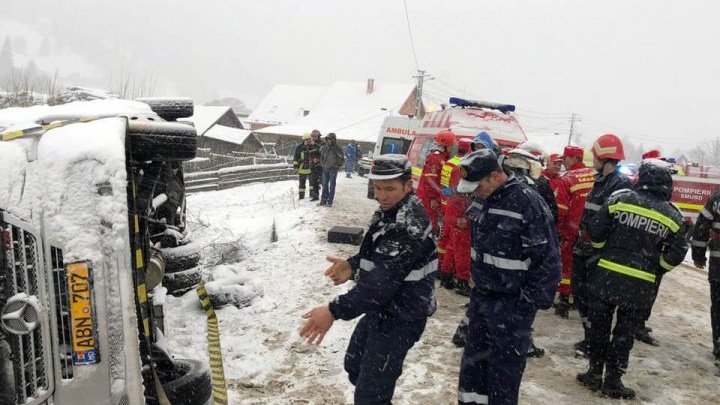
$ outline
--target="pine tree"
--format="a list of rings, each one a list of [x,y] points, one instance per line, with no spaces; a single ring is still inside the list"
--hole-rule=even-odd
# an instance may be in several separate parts
[[[14,66],[14,61],[11,41],[9,37],[6,37],[3,44],[2,48],[0,51],[0,78],[9,76],[13,72]]]

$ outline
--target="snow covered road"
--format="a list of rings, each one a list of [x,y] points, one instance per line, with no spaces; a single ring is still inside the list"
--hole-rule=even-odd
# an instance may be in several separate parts
[[[241,261],[205,267],[206,276],[226,279],[230,276],[243,281],[247,291],[262,291],[262,296],[248,295],[251,305],[240,309],[231,306],[218,310],[230,400],[234,404],[340,404],[352,402],[352,389],[342,368],[344,351],[355,322],[337,321],[320,347],[307,346],[298,336],[303,311],[330,300],[348,287],[335,287],[321,275],[326,268],[325,255],[351,256],[358,247],[327,243],[327,230],[335,225],[357,226],[365,228],[377,203],[366,198],[367,179],[362,178],[346,179],[341,172],[334,207],[319,207],[307,200],[297,201],[297,184],[293,182],[258,184],[227,190],[194,194],[187,200],[190,218],[209,227],[198,228],[192,238],[211,245],[203,254],[212,254],[212,243],[220,241],[242,244]],[[709,290],[705,272],[683,265],[666,276],[649,325],[660,342],[660,348],[637,343],[631,355],[626,384],[638,391],[638,403],[657,404],[716,404],[720,395],[720,377],[712,363],[709,317]],[[462,305],[467,299],[446,290],[437,288],[438,311],[429,321],[422,339],[410,352],[396,390],[394,404],[456,404],[456,389],[461,351],[449,342],[463,311]],[[576,311],[569,320],[562,320],[547,310],[538,314],[535,324],[535,342],[547,350],[545,358],[529,360],[523,379],[520,402],[524,404],[604,404],[617,402],[591,393],[575,383],[575,374],[585,370],[586,360],[574,358],[573,343],[580,339],[581,330]],[[167,297],[166,326],[171,352],[179,357],[206,359],[205,318],[193,291],[179,298]],[[278,242],[271,243],[272,221],[276,224]]]

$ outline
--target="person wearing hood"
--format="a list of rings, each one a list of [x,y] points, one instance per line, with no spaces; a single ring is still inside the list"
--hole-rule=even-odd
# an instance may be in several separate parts
[[[440,212],[442,193],[442,188],[440,182],[441,171],[444,162],[450,158],[449,150],[455,143],[455,136],[451,130],[446,130],[439,133],[435,138],[429,154],[425,158],[416,193],[418,198],[421,200],[430,218],[433,225],[433,231],[436,235],[439,230],[439,226],[438,221]]]
[[[320,202],[318,205],[322,206],[331,207],[333,203],[334,199],[336,185],[336,181],[339,168],[343,166],[344,162],[344,156],[343,151],[337,143],[337,139],[336,134],[331,132],[327,135],[325,145],[321,148],[320,157],[320,164],[322,168],[322,183],[321,190],[322,190]]]
[[[588,342],[589,368],[587,372],[577,375],[577,381],[593,391],[601,390],[603,394],[612,398],[631,399],[635,397],[635,391],[624,386],[620,377],[627,371],[629,354],[633,346],[635,332],[642,323],[644,314],[651,310],[659,285],[659,277],[681,263],[687,252],[687,226],[679,209],[669,202],[673,187],[670,167],[667,163],[656,159],[647,159],[641,163],[636,190],[624,189],[613,192],[587,223],[589,238],[598,258],[594,270],[588,274],[588,315],[589,319]],[[614,316],[617,321],[612,329]]]
[[[537,310],[551,307],[560,276],[560,263],[555,224],[546,203],[536,191],[505,173],[498,162],[498,157],[492,150],[480,150],[465,156],[460,162],[462,178],[457,187],[457,192],[472,194],[475,198],[466,212],[471,228],[471,245],[472,275],[475,285],[472,290],[467,314],[469,318],[467,337],[461,363],[457,401],[462,404],[517,404],[519,389],[530,343],[530,331]]]
[[[326,305],[315,308],[303,315],[307,321],[299,333],[312,344],[320,344],[335,320],[350,320],[360,317],[347,347],[344,366],[350,381],[355,387],[354,404],[391,404],[396,382],[401,375],[405,356],[422,335],[428,318],[436,309],[434,289],[437,266],[436,245],[431,232],[432,225],[421,203],[414,194],[410,163],[405,155],[385,154],[374,159],[368,178],[373,180],[375,199],[381,204],[373,217],[357,254],[346,260],[331,256],[327,258],[333,265],[324,272],[337,286],[351,279],[355,281],[355,286]]]
[[[355,169],[355,165],[357,160],[357,152],[358,152],[355,140],[351,140],[346,146],[344,150],[345,166],[345,170],[346,178],[351,178],[353,173]]]

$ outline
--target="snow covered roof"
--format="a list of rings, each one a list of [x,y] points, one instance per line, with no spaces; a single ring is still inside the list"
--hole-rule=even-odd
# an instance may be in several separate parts
[[[192,117],[179,119],[178,121],[188,121],[194,123],[198,135],[202,135],[209,129],[224,115],[232,108],[228,106],[208,106],[194,105],[194,113]]]
[[[338,139],[371,142],[376,140],[382,123],[386,116],[396,113],[408,98],[415,87],[414,83],[402,84],[385,83],[375,81],[373,93],[367,94],[367,82],[335,82],[317,102],[309,114],[293,123],[265,128],[254,131],[258,133],[284,134],[300,136],[317,128],[324,135],[330,132],[335,132]]]
[[[314,105],[327,91],[328,87],[312,86],[280,85],[275,85],[260,103],[247,118],[248,122],[276,125],[291,123],[305,116],[303,111],[312,111]]]
[[[248,137],[253,133],[249,130],[247,130],[219,125],[215,125],[205,132],[203,136],[239,145],[242,145]]]

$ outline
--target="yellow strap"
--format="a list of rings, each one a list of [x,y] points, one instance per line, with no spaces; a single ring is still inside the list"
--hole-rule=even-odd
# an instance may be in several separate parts
[[[664,225],[674,233],[675,233],[680,229],[680,225],[669,217],[657,211],[627,203],[619,202],[609,206],[609,212],[613,213],[617,211],[628,212],[643,216],[657,221]]]
[[[226,381],[225,379],[220,340],[218,321],[209,299],[204,282],[201,282],[196,291],[202,307],[206,311],[207,321],[207,331],[208,349],[210,356],[210,365],[213,396],[213,405],[228,405]]]
[[[669,271],[673,270],[675,266],[672,265],[666,262],[663,256],[661,255],[660,259],[660,263],[661,267],[668,271]]]
[[[622,265],[605,259],[601,259],[598,264],[598,266],[615,272],[646,281],[653,283],[655,283],[656,276],[654,274],[637,269]]]

